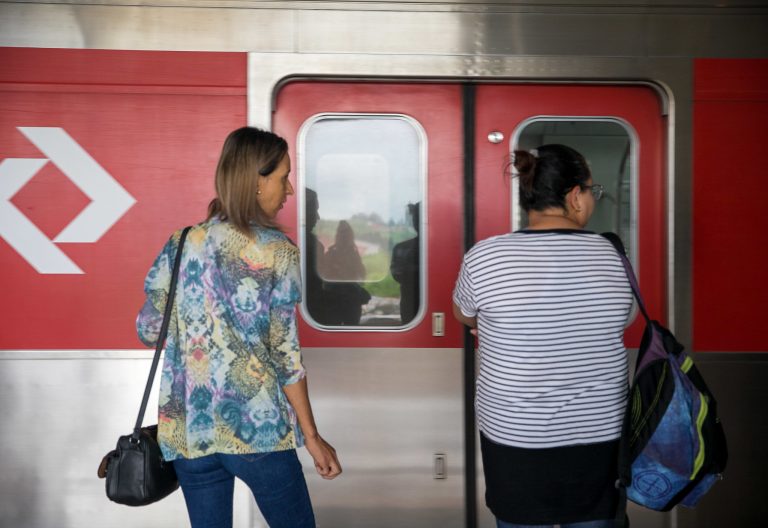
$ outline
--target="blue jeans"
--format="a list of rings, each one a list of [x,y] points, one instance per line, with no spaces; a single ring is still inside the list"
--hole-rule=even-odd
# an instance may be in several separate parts
[[[560,528],[613,528],[615,524],[614,519],[608,519],[604,520],[599,520],[570,523],[560,524]],[[555,525],[527,525],[510,523],[497,519],[497,528],[551,528]]]
[[[295,450],[242,455],[216,454],[194,459],[178,459],[173,462],[185,499],[192,528],[231,528],[233,523],[233,502],[234,478],[239,477],[251,490],[262,514],[271,528],[315,528],[315,521],[313,511],[302,469]]]

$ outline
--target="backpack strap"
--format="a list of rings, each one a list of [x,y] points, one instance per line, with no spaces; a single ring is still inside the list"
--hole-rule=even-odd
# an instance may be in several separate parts
[[[614,528],[630,528],[630,521],[627,512],[627,490],[625,485],[619,485],[618,488],[619,498],[619,502],[617,506],[617,512],[614,521]]]
[[[612,243],[620,257],[637,303],[640,310],[647,323],[651,325],[651,320],[648,314],[640,292],[638,281],[634,272],[632,265],[626,255],[626,252],[623,244],[619,236],[612,232],[605,232],[600,235]]]
[[[631,469],[627,460],[627,448],[624,437],[624,430],[619,440],[618,461],[617,467],[618,471],[618,477],[616,484],[618,495],[618,500],[614,522],[615,528],[629,528],[630,523],[627,511],[627,487],[631,482]],[[625,249],[619,236],[612,232],[601,233],[613,245],[620,257],[639,308],[646,321],[650,326],[651,321],[644,304],[635,273],[626,255]],[[626,421],[622,429],[626,427]]]

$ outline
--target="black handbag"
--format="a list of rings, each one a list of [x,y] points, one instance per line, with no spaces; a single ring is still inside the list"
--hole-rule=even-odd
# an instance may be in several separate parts
[[[142,427],[142,423],[162,349],[167,335],[179,271],[183,246],[190,227],[186,227],[182,232],[176,253],[172,275],[161,328],[157,340],[155,353],[136,423],[132,434],[120,436],[115,450],[109,452],[102,460],[97,472],[99,478],[106,478],[106,493],[108,498],[117,503],[132,506],[143,506],[161,500],[179,487],[176,473],[171,462],[164,461],[157,440],[157,425]]]

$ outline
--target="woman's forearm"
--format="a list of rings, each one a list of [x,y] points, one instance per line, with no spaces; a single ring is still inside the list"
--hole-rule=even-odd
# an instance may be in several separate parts
[[[305,438],[314,438],[318,436],[318,433],[313,414],[308,394],[307,379],[305,375],[299,382],[283,386],[283,390],[289,402],[296,413],[299,425]]]
[[[342,471],[335,449],[319,435],[315,423],[308,395],[306,375],[298,382],[283,386],[283,390],[296,413],[305,441],[305,447],[313,459],[316,470],[322,478],[330,480],[339,475]]]

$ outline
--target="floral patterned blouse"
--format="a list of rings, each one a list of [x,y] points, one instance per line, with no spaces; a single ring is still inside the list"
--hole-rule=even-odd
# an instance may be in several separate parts
[[[286,450],[304,445],[294,412],[282,390],[282,386],[298,382],[305,376],[298,340],[295,307],[301,295],[298,249],[285,235],[276,230],[254,227],[254,239],[247,238],[227,222],[214,219],[193,226],[184,245],[175,302],[166,343],[159,398],[158,439],[165,459],[194,458],[216,453],[237,454]],[[152,266],[145,280],[146,301],[137,319],[138,336],[148,346],[154,346],[158,336],[169,287],[173,263],[181,232],[177,231],[168,241]]]

